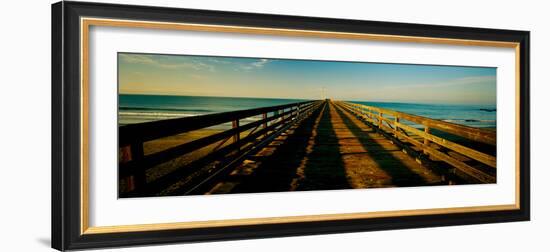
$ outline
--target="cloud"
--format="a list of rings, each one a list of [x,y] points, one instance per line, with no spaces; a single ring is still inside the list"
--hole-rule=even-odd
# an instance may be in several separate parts
[[[139,64],[153,64],[157,63],[152,59],[152,57],[146,55],[130,54],[120,54],[120,59],[128,63]]]
[[[165,56],[134,54],[120,54],[120,60],[126,63],[148,65],[148,66],[166,69],[191,69],[197,71],[203,71],[216,72],[216,66],[226,65],[234,67],[235,70],[240,71],[250,71],[264,68],[268,64],[275,60],[259,59],[252,62],[244,63],[227,60],[220,58],[208,58],[199,60],[195,59],[189,59],[185,62],[174,62],[163,60]]]
[[[454,80],[450,82],[450,84],[459,85],[470,84],[489,83],[496,83],[496,75],[489,75],[485,76],[477,76],[465,77],[457,79]]]
[[[486,76],[475,76],[465,77],[438,82],[426,83],[421,83],[406,85],[395,85],[387,86],[386,89],[392,89],[413,88],[431,88],[450,87],[455,86],[487,84],[496,83],[496,76],[492,75]]]
[[[272,62],[272,60],[264,59],[260,59],[260,60],[247,64],[243,64],[238,67],[242,70],[248,71],[256,69],[260,69],[264,67],[267,64],[271,62]]]
[[[198,71],[207,71],[214,72],[216,68],[212,65],[197,61],[183,62],[179,63],[165,62],[160,60],[159,57],[154,57],[150,55],[128,54],[120,54],[120,59],[126,63],[137,64],[149,65],[153,67],[168,69],[190,69]]]

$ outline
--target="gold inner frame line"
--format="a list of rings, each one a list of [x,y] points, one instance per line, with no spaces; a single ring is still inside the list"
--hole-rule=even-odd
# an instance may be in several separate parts
[[[80,21],[81,91],[81,186],[80,190],[81,224],[80,234],[84,235],[91,234],[167,230],[261,224],[272,224],[301,222],[360,219],[386,217],[478,212],[509,210],[516,210],[520,208],[520,180],[519,145],[520,129],[519,118],[520,112],[519,107],[520,69],[519,62],[520,56],[519,43],[511,42],[460,39],[374,34],[285,29],[238,26],[212,25],[188,23],[178,23],[96,18],[88,18],[82,17]],[[294,216],[259,218],[219,220],[148,224],[138,224],[115,226],[102,226],[90,227],[89,221],[89,125],[89,33],[90,26],[122,27],[135,28],[215,32],[246,34],[326,38],[367,40],[372,41],[424,43],[452,45],[515,48],[516,64],[516,87],[516,165],[515,204],[427,209],[368,212]]]

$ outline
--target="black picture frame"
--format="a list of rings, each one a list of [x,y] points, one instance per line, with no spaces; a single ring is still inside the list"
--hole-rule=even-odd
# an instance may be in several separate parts
[[[529,31],[521,31],[415,24],[306,17],[157,7],[75,2],[59,2],[52,5],[52,189],[52,247],[59,250],[65,250],[150,244],[258,238],[396,229],[518,221],[526,221],[530,219],[530,164],[529,59]],[[520,58],[519,65],[520,86],[519,91],[519,144],[520,148],[519,172],[519,209],[508,210],[406,216],[341,220],[299,222],[169,230],[107,233],[101,234],[81,234],[81,174],[80,167],[81,158],[80,61],[80,17],[95,17],[166,22],[198,23],[207,24],[341,32],[474,40],[487,40],[519,43]]]

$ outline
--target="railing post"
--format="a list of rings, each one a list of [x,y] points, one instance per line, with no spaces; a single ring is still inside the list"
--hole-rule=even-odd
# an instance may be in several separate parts
[[[122,147],[120,151],[121,151],[121,159],[119,163],[126,163],[130,161],[131,159],[131,146],[129,145]]]
[[[379,129],[382,129],[382,120],[383,114],[380,110],[379,112],[378,119],[378,125]]]
[[[395,115],[394,118],[394,136],[397,140],[398,138],[398,124],[400,120],[399,119],[398,115]]]
[[[267,112],[264,112],[262,115],[262,119],[265,120],[267,119]],[[268,122],[266,121],[264,121],[263,125],[263,129],[266,129],[268,126]],[[264,137],[267,136],[267,131],[264,135]]]
[[[129,147],[129,153],[123,153],[123,162],[131,160],[137,165],[133,168],[139,171],[130,176],[127,180],[127,185],[128,191],[133,191],[144,186],[146,183],[146,176],[145,171],[140,165],[140,160],[144,159],[143,143],[139,142],[135,142],[137,143],[132,143]],[[128,152],[128,147],[126,147],[124,151]]]
[[[429,141],[426,135],[424,138],[424,148],[427,148],[429,144]],[[424,130],[425,133],[428,134],[430,133],[430,129],[429,127],[425,125]],[[426,150],[425,150],[422,152],[426,155],[428,155],[428,151]]]
[[[239,142],[240,138],[240,132],[237,132],[233,137],[233,142],[235,143]],[[232,123],[232,128],[234,129],[239,127],[239,120],[237,119],[238,120],[233,120]],[[240,147],[236,148],[239,150],[240,150]]]

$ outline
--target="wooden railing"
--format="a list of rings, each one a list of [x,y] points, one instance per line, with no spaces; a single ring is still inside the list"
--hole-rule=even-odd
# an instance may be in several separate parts
[[[387,109],[348,102],[339,101],[334,103],[346,109],[381,131],[393,137],[395,140],[411,144],[421,151],[425,155],[444,162],[455,168],[470,179],[480,182],[487,183],[492,183],[496,182],[496,158],[495,156],[467,146],[452,141],[442,136],[438,136],[432,133],[433,129],[453,135],[467,140],[473,142],[481,143],[481,145],[489,146],[493,153],[496,146],[496,132],[492,130],[471,127],[404,113]],[[481,168],[467,164],[463,157],[469,160],[474,160],[482,164]],[[421,129],[415,127],[412,125],[421,125]],[[485,167],[489,169],[481,169]]]
[[[119,168],[119,179],[125,183],[125,190],[118,196],[125,197],[147,196],[155,195],[164,189],[189,176],[200,171],[203,167],[213,162],[221,162],[220,168],[195,176],[194,181],[178,190],[176,194],[185,194],[217,173],[227,165],[232,163],[264,145],[297,122],[306,118],[324,103],[324,101],[308,101],[277,106],[227,112],[127,125],[119,127],[119,149],[120,153]],[[144,143],[146,142],[218,125],[231,122],[232,128],[197,139],[148,155],[144,155]],[[151,168],[207,146],[215,146],[209,153],[152,181],[147,181],[146,171]],[[241,125],[242,119],[254,117],[261,115],[261,119]]]

